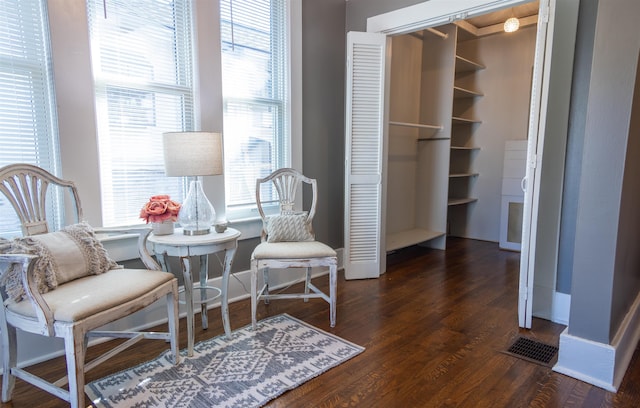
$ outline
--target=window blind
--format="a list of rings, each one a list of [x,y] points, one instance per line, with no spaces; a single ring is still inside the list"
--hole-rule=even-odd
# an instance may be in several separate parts
[[[49,33],[46,4],[45,0],[0,1],[0,166],[21,162],[38,165],[59,176],[59,147],[51,64]],[[9,237],[21,235],[20,223],[10,203],[0,193],[0,235]],[[62,215],[57,200],[49,200],[50,206],[47,210],[47,214],[54,228],[59,227]]]
[[[194,112],[192,67],[192,20],[189,0],[166,1],[162,0],[88,0],[88,14],[93,68],[95,85],[103,215],[103,226],[120,226],[140,223],[139,214],[141,207],[152,195],[169,194],[172,199],[181,202],[186,194],[184,179],[165,177],[162,142],[162,132],[193,130]]]
[[[288,116],[288,88],[287,7],[286,0],[221,0],[222,76],[223,84],[224,118],[225,179],[227,215],[240,217],[250,215],[250,211],[255,208],[255,183],[257,178],[266,176],[276,169],[287,166],[290,161],[290,150]]]

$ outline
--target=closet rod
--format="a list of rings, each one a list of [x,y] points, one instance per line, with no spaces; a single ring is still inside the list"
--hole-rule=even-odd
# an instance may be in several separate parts
[[[401,126],[419,128],[427,129],[442,130],[443,126],[439,125],[435,125],[421,124],[404,122],[390,121],[389,120],[389,125]]]
[[[442,32],[433,28],[429,28],[431,27],[425,29],[428,31],[444,39],[448,38],[448,34]]]

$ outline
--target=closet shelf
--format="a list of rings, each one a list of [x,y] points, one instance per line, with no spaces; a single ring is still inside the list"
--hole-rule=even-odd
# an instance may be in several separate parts
[[[480,70],[485,69],[485,66],[479,63],[470,60],[460,56],[456,54],[455,73],[467,72],[471,72]]]
[[[418,228],[414,229],[408,230],[386,235],[386,250],[387,252],[411,246],[440,237],[445,235],[445,232],[433,231]]]
[[[459,117],[452,117],[452,122],[454,125],[457,124],[478,124],[482,122],[479,120],[465,118]]]
[[[449,198],[448,201],[448,205],[450,206],[461,205],[470,203],[478,201],[477,200],[477,198]]]
[[[443,126],[439,125],[421,124],[417,123],[399,122],[393,121],[389,121],[389,125],[397,126],[410,127],[428,129],[438,130],[442,130]]]
[[[454,86],[454,98],[458,99],[467,98],[472,98],[485,96],[482,93],[463,88],[462,87]]]
[[[478,147],[474,147],[458,146],[450,146],[451,150],[470,151],[480,150],[482,148]]]
[[[423,138],[418,138],[417,141],[429,141],[446,140],[450,140],[450,138],[448,137],[427,137]]]
[[[479,176],[479,173],[451,173],[450,175],[449,173],[449,178],[457,178],[472,177]]]

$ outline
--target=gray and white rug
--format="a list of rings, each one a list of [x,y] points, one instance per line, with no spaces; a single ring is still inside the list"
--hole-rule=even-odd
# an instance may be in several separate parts
[[[309,325],[286,314],[282,314],[259,321],[256,331],[252,330],[250,325],[234,332],[231,341],[223,335],[195,344],[194,357],[186,357],[186,350],[182,351],[181,364],[172,365],[168,351],[151,361],[87,384],[85,390],[97,407],[258,407],[287,391],[361,353],[364,348]]]

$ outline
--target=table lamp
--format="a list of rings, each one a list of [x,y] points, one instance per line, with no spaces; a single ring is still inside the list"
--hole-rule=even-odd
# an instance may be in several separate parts
[[[223,174],[223,157],[222,134],[213,132],[168,132],[163,134],[163,141],[165,172],[167,176],[183,176],[192,177],[188,193],[180,209],[178,216],[178,221],[182,227],[184,235],[203,235],[209,233],[215,219],[215,211],[213,206],[207,198],[203,190],[200,176]]]

